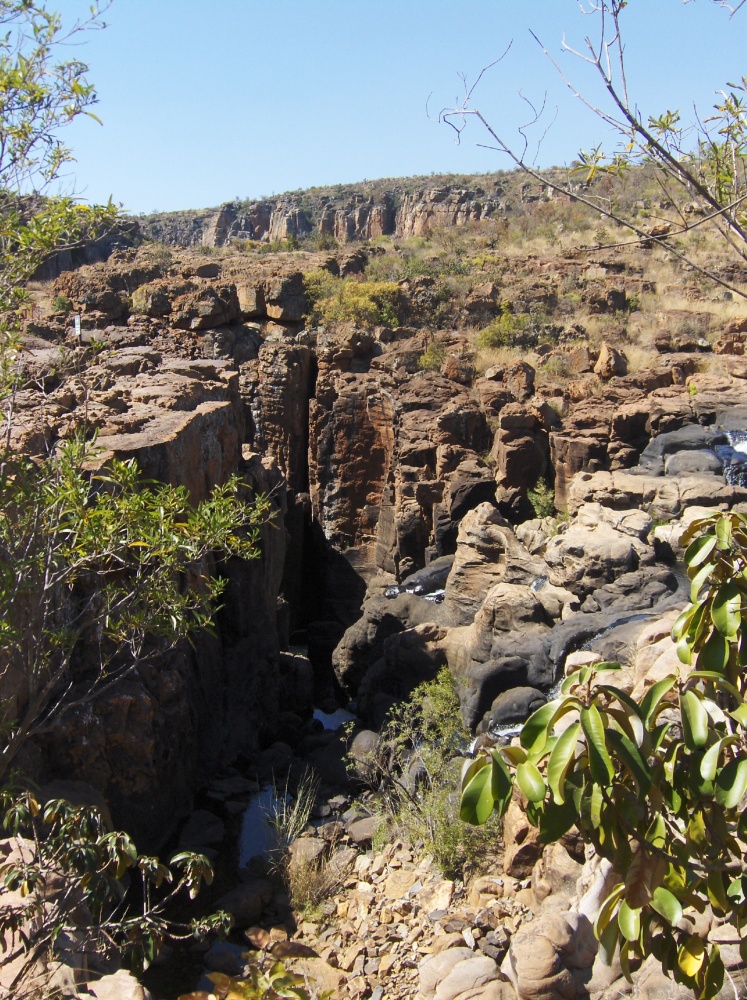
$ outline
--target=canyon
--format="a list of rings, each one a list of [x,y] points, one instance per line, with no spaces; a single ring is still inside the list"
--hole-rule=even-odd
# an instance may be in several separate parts
[[[316,763],[332,796],[343,750],[310,728],[314,705],[354,704],[361,730],[374,738],[389,710],[446,664],[455,677],[464,722],[478,735],[517,727],[548,697],[566,669],[588,657],[629,660],[630,690],[638,698],[655,675],[650,640],[667,664],[672,613],[685,604],[680,538],[691,520],[707,509],[747,510],[744,442],[747,438],[747,318],[693,283],[690,275],[656,275],[641,252],[542,247],[501,254],[494,227],[519,204],[550,204],[544,191],[512,187],[499,177],[470,187],[432,186],[331,199],[286,197],[160,223],[161,243],[106,250],[106,259],[57,273],[52,287],[40,282],[24,323],[11,447],[34,457],[77,430],[95,436],[95,464],[135,457],[144,478],[184,486],[195,503],[234,474],[273,504],[256,561],[229,560],[218,569],[229,581],[214,628],[132,674],[110,693],[30,747],[22,766],[51,790],[83,782],[105,801],[115,825],[124,825],[150,848],[164,844],[192,809],[195,793],[229,765],[268,772],[294,752]],[[412,897],[417,880],[452,896],[400,846],[358,867],[356,904],[368,914]],[[314,319],[314,282],[331,282],[329,298],[352,286],[375,295],[382,276],[396,279],[398,321]],[[506,832],[506,885],[533,879],[534,900],[573,894],[584,857],[575,850],[561,889],[540,887],[538,844],[515,830]],[[480,357],[475,333],[505,315],[534,317],[542,333],[527,347]],[[437,971],[419,976],[422,997],[457,997],[440,986],[458,961],[482,961],[463,935],[464,915]],[[488,233],[483,262],[439,272],[446,232]],[[534,987],[522,969],[510,977],[517,997],[575,996],[592,965],[574,953],[568,962],[585,975]],[[630,365],[641,303],[684,291],[691,296],[686,308],[642,310],[654,330],[644,365]],[[497,926],[484,912],[505,895],[508,915],[533,911],[528,895],[510,897],[502,881],[471,891],[488,936]],[[383,275],[383,264],[401,267],[411,240],[430,240],[434,231],[443,240],[423,274]],[[287,241],[313,233],[332,238],[328,249],[247,250],[242,241]],[[388,902],[360,901],[404,865],[418,874]],[[507,948],[483,951],[496,998],[515,995],[492,974]],[[517,920],[514,956],[532,950],[531,923]],[[413,966],[400,965],[404,997],[413,986]],[[363,975],[357,954],[350,962],[351,981]],[[364,996],[374,980],[352,984]]]

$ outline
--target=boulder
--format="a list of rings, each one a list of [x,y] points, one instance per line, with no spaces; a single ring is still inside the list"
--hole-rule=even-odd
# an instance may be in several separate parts
[[[501,969],[511,980],[520,1000],[573,1000],[586,994],[585,984],[591,977],[591,971],[597,949],[592,923],[583,914],[548,912],[530,923],[525,923],[511,940],[510,949]]]
[[[88,991],[99,1000],[153,1000],[153,995],[139,983],[131,973],[123,969],[113,974],[105,976],[93,982],[88,983]]]
[[[215,905],[217,909],[224,910],[231,915],[235,926],[239,928],[249,927],[257,923],[267,905],[273,900],[273,889],[271,883],[263,879],[237,885],[219,898]]]
[[[620,575],[654,563],[655,550],[640,539],[646,536],[652,524],[650,517],[639,511],[627,511],[615,518],[610,516],[600,504],[586,504],[579,508],[577,518],[562,527],[557,535],[548,542],[544,554],[549,570],[549,580],[556,586],[567,588],[579,596],[583,596],[603,584],[612,582]]]
[[[548,701],[546,695],[535,688],[518,686],[499,694],[477,727],[477,733],[492,731],[501,726],[511,726],[525,722],[531,714]]]
[[[598,359],[593,368],[594,373],[604,380],[608,380],[615,376],[621,376],[627,374],[627,361],[623,353],[618,350],[605,341],[602,345]]]
[[[497,583],[531,585],[536,578],[546,574],[546,566],[542,560],[530,554],[518,540],[509,523],[489,503],[482,503],[463,518],[458,535],[457,550],[453,566],[446,583],[443,621],[452,625],[466,625],[472,621],[487,592]]]

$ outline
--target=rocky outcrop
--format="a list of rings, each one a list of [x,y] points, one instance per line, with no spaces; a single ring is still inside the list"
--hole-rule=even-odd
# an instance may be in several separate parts
[[[208,247],[222,247],[234,240],[271,241],[303,238],[314,231],[342,243],[357,240],[369,240],[381,235],[418,236],[440,227],[463,226],[489,218],[507,206],[501,199],[502,187],[495,177],[487,175],[469,187],[456,187],[445,177],[442,185],[424,177],[417,186],[375,183],[375,193],[367,194],[365,183],[358,192],[346,192],[344,188],[309,193],[302,199],[292,193],[275,198],[242,203],[228,202],[211,212],[160,213],[138,220],[148,237],[164,243],[189,247],[200,243]]]

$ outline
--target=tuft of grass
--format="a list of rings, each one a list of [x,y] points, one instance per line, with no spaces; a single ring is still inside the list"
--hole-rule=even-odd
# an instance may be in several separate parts
[[[274,788],[273,797],[274,805],[269,819],[276,832],[278,845],[270,857],[270,869],[281,877],[293,907],[308,919],[312,919],[317,915],[323,902],[342,889],[350,874],[351,864],[349,860],[339,860],[334,853],[335,843],[329,845],[329,853],[314,861],[306,861],[291,857],[290,848],[292,843],[305,832],[318,796],[320,784],[318,776],[308,768],[302,776],[295,793],[290,793],[287,783],[283,789]]]

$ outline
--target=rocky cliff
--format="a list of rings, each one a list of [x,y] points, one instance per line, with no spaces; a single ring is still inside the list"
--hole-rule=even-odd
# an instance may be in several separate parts
[[[553,198],[552,190],[540,184],[518,184],[514,175],[495,174],[468,176],[440,176],[369,182],[288,193],[275,197],[242,202],[229,202],[216,209],[191,212],[154,213],[138,219],[145,237],[173,246],[192,247],[200,245],[219,247],[238,241],[303,240],[311,234],[332,238],[340,243],[371,240],[381,236],[409,237],[422,235],[438,228],[463,227],[515,211],[523,204]]]
[[[52,737],[39,751],[38,772],[49,777],[75,774],[104,791],[116,815],[157,838],[188,804],[192,790],[217,761],[269,746],[291,720],[309,714],[311,692],[299,699],[297,668],[283,653],[293,642],[307,645],[315,697],[356,696],[367,720],[378,723],[388,707],[446,660],[460,679],[463,713],[473,727],[500,717],[500,697],[517,685],[543,692],[553,684],[560,652],[576,643],[581,621],[563,631],[568,615],[598,613],[620,601],[629,609],[671,598],[676,587],[659,561],[668,544],[652,535],[652,522],[678,519],[693,505],[732,504],[744,499],[725,450],[745,385],[744,334],[734,322],[706,343],[730,364],[708,374],[700,370],[704,346],[663,339],[653,365],[630,375],[618,347],[582,336],[574,315],[560,314],[551,345],[540,345],[531,365],[519,352],[477,372],[473,330],[512,296],[515,308],[555,308],[567,288],[601,315],[640,291],[646,279],[631,265],[622,273],[607,260],[517,258],[500,282],[476,279],[449,296],[433,278],[401,279],[397,288],[405,326],[350,319],[312,324],[309,276],[337,281],[368,266],[376,252],[200,255],[147,247],[60,275],[53,292],[81,317],[81,337],[76,336],[70,312],[35,311],[26,324],[12,445],[34,455],[81,426],[97,434],[102,464],[109,456],[136,457],[146,476],[186,486],[196,501],[234,472],[274,499],[278,518],[264,530],[262,561],[226,567],[230,585],[217,631],[154,670],[129,679],[114,697]],[[490,209],[498,190],[467,195],[434,187],[373,213],[356,209],[361,226],[378,225],[386,218],[414,232],[426,216],[454,226]],[[555,506],[572,517],[552,534],[533,518],[531,490],[554,480]],[[251,226],[274,226],[272,212],[256,211]]]

